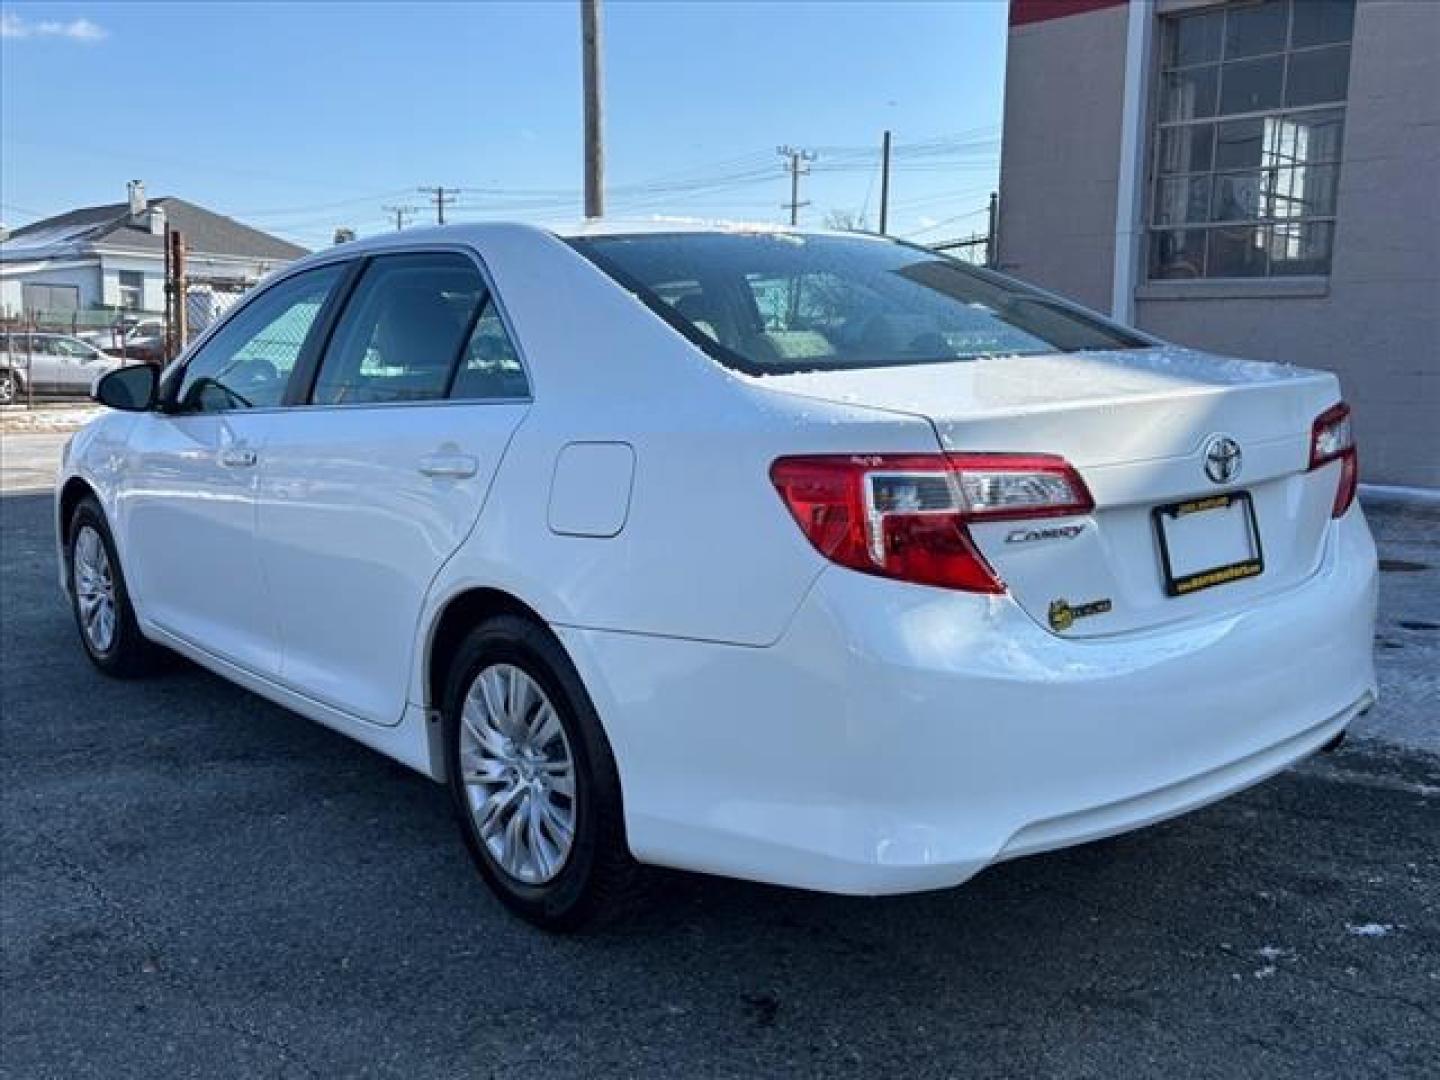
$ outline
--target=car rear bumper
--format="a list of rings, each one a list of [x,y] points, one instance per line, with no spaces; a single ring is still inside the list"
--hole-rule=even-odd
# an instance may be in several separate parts
[[[824,570],[780,641],[766,649],[557,627],[600,708],[621,772],[630,845],[641,861],[829,891],[871,895],[956,885],[993,862],[1103,837],[1179,814],[1251,785],[1322,748],[1375,699],[1372,645],[1376,590],[1375,548],[1361,513],[1354,510],[1331,529],[1321,569],[1303,585],[1227,616],[1104,638],[1065,640],[1043,630],[1007,597],[988,598],[904,585],[835,568]]]

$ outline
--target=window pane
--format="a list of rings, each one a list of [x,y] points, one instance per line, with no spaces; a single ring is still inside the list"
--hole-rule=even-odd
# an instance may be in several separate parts
[[[331,405],[433,400],[444,396],[471,321],[485,289],[476,266],[461,255],[442,254],[380,256],[366,271],[349,302],[323,359],[312,396],[313,403]]]
[[[1182,71],[1167,73],[1164,77],[1164,90],[1162,110],[1162,118],[1167,121],[1175,121],[1214,116],[1218,70],[1214,65]]]
[[[467,347],[465,364],[458,373],[450,397],[454,399],[470,399],[524,398],[529,394],[528,383],[519,358],[491,299],[487,297]]]
[[[1232,226],[1213,230],[1210,237],[1206,273],[1206,277],[1244,277],[1263,276],[1266,271],[1266,248],[1268,237],[1268,228],[1264,226]]]
[[[1169,23],[1162,61],[1166,67],[1179,67],[1214,61],[1219,58],[1221,31],[1223,13],[1217,12],[1187,16],[1175,19]]]
[[[1265,172],[1255,171],[1217,175],[1214,180],[1211,214],[1211,221],[1234,221],[1255,219],[1261,216],[1265,189]]]
[[[1200,229],[1159,231],[1152,233],[1151,268],[1151,277],[1158,279],[1186,279],[1203,277],[1204,272],[1207,231]]]
[[[1280,105],[1284,66],[1284,56],[1274,56],[1256,60],[1240,61],[1223,65],[1221,81],[1220,114],[1253,112]]]
[[[1348,88],[1350,50],[1348,46],[1339,46],[1291,54],[1286,96],[1286,105],[1300,106],[1344,101]]]
[[[1215,125],[1206,123],[1164,128],[1160,133],[1159,168],[1161,173],[1207,172],[1212,167],[1212,145]]]
[[[1301,48],[1307,46],[1343,42],[1351,40],[1355,7],[1354,0],[1304,0],[1295,6],[1292,40],[1292,47]]]
[[[1343,129],[1343,110],[1326,110],[1269,120],[1275,129],[1274,163],[1281,165],[1309,162],[1322,163],[1338,162],[1341,157]]]
[[[1284,276],[1328,274],[1330,267],[1334,228],[1333,222],[1317,222],[1278,224],[1273,229],[1270,245],[1270,272],[1272,276]]]
[[[1289,7],[1287,0],[1268,0],[1264,3],[1231,7],[1227,13],[1225,32],[1225,59],[1280,52],[1285,49]]]
[[[175,401],[182,410],[206,412],[278,406],[306,339],[326,298],[344,273],[344,265],[337,264],[306,272],[278,284],[245,306],[212,337],[186,366]]]
[[[1217,169],[1258,168],[1271,163],[1267,152],[1267,126],[1272,122],[1267,118],[1256,117],[1242,120],[1230,121],[1217,125],[1217,139],[1215,155],[1215,165]]]
[[[1333,216],[1335,212],[1335,193],[1339,167],[1331,165],[1275,169],[1269,176],[1268,217],[1287,218],[1320,216],[1324,217]]]
[[[1203,176],[1162,179],[1157,189],[1157,202],[1155,220],[1157,227],[1207,221],[1210,200],[1210,176]]]

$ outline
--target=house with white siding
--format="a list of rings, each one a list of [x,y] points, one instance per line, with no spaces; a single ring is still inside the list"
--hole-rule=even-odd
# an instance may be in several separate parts
[[[272,270],[307,253],[306,249],[176,197],[146,198],[143,182],[131,181],[125,202],[76,209],[17,229],[0,239],[0,317],[10,318],[38,312],[51,319],[73,313],[132,311],[163,311],[166,227],[181,231],[186,241],[187,277],[247,287]]]

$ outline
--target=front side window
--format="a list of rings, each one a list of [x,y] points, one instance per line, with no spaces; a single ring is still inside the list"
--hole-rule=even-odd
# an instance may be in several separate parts
[[[1149,268],[1151,279],[1317,276],[1329,273],[1336,218],[1336,196],[1347,93],[1354,0],[1258,0],[1164,18],[1162,24],[1157,112],[1153,141]]]
[[[459,254],[427,253],[376,257],[358,283],[323,358],[311,400],[316,405],[368,404],[433,400],[446,397],[450,381],[485,294],[484,281],[474,264]]]
[[[94,356],[96,351],[79,341],[67,338],[53,338],[56,354],[69,359],[88,360]]]
[[[655,234],[577,239],[571,243],[704,350],[728,366],[754,374],[951,362],[986,357],[1142,347],[1148,342],[1063,301],[924,249],[875,238],[740,232]]]
[[[271,408],[282,404],[287,384],[322,307],[347,270],[343,264],[334,264],[295,275],[270,288],[241,309],[212,336],[186,366],[174,401],[178,411],[213,412],[250,408]]]

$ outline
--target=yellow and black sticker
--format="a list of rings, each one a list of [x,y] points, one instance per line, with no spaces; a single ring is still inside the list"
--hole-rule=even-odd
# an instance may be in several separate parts
[[[1057,632],[1062,632],[1070,628],[1076,619],[1102,614],[1111,611],[1113,606],[1111,600],[1107,598],[1076,605],[1072,605],[1062,598],[1051,602],[1048,612],[1048,620],[1052,629]]]

